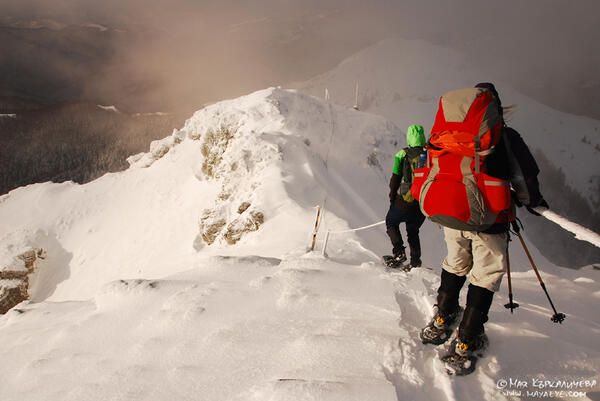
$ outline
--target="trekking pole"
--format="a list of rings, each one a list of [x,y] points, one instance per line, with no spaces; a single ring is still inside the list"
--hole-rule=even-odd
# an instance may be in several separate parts
[[[518,226],[513,220],[512,224],[516,234],[518,236],[527,256],[538,279],[542,288],[545,293],[554,312],[554,314],[551,318],[552,322],[557,323],[562,323],[566,317],[566,315],[557,311],[551,299],[544,283],[535,264],[527,247],[523,239]]]
[[[504,307],[511,310],[511,314],[513,313],[514,309],[518,308],[519,304],[513,302],[513,296],[511,278],[510,266],[509,251],[507,246],[507,276],[508,280],[509,298],[509,303],[505,304]]]

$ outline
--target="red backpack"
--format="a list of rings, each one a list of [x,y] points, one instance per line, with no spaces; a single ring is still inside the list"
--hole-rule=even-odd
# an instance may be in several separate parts
[[[500,139],[503,127],[503,123],[496,100],[486,88],[468,88],[452,91],[441,97],[438,110],[428,143],[428,166],[415,171],[413,184],[411,190],[413,197],[419,201],[421,210],[430,220],[450,228],[469,231],[482,231],[499,222],[505,222],[514,219],[511,209],[511,199],[509,182],[485,174],[485,158],[493,149]]]

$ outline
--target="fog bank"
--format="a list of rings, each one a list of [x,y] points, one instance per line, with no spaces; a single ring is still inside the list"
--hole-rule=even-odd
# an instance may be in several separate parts
[[[478,64],[541,102],[566,111],[600,118],[596,105],[600,103],[600,50],[597,42],[600,32],[596,19],[600,12],[600,4],[590,0],[571,2],[552,0],[485,2],[473,0],[458,0],[450,3],[430,0],[378,0],[367,2],[355,0],[291,1],[270,0],[238,1],[131,0],[125,1],[108,0],[101,4],[90,0],[65,0],[55,1],[27,0],[18,2],[2,1],[0,5],[0,26],[13,34],[3,38],[8,51],[0,52],[0,65],[11,72],[0,83],[0,89],[11,94],[25,93],[45,97],[98,98],[134,108],[196,108],[205,103],[243,94],[256,89],[310,78],[331,68],[360,49],[388,37],[419,38],[456,49],[467,55],[465,62]],[[67,32],[63,45],[51,51],[43,40],[21,35],[27,25],[40,35],[56,35],[61,30]],[[24,89],[19,86],[31,86],[37,75],[43,76],[39,85]],[[73,36],[80,37],[78,47],[73,45]],[[41,71],[32,66],[36,60],[43,67]],[[25,45],[36,41],[37,45],[29,48]],[[17,47],[7,46],[14,40]]]

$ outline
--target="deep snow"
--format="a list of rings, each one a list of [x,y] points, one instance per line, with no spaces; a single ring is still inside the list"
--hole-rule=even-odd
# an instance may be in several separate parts
[[[552,323],[549,305],[518,241],[511,242],[514,300],[521,305],[512,315],[503,306],[507,301],[506,280],[495,299],[486,328],[492,345],[473,375],[461,379],[446,376],[436,357],[444,348],[421,345],[416,333],[430,319],[445,249],[440,228],[426,221],[422,229],[425,267],[407,273],[386,271],[377,258],[390,249],[383,227],[331,236],[327,258],[320,255],[324,231],[359,227],[384,219],[387,207],[387,184],[395,152],[405,144],[404,131],[383,118],[333,105],[294,91],[272,88],[203,108],[170,136],[152,144],[150,153],[132,156],[129,170],[104,176],[86,185],[43,183],[17,189],[0,198],[0,262],[4,267],[16,250],[28,246],[42,247],[47,254],[31,281],[32,298],[0,318],[0,400],[425,400],[502,399],[518,380],[534,390],[535,380],[597,381],[600,364],[597,269],[566,270],[553,265],[531,246],[531,251],[556,307],[568,317],[562,325]],[[201,241],[202,216],[225,220],[224,229],[253,211],[264,213],[264,222],[257,231],[248,232],[234,245],[229,245],[221,232],[211,246]],[[315,253],[307,252],[318,203],[326,206]],[[227,131],[232,138],[210,143],[215,153],[204,151],[211,133]],[[206,153],[215,157],[210,170],[205,167]],[[245,201],[252,205],[240,215],[237,208]],[[592,386],[577,390],[591,392]]]

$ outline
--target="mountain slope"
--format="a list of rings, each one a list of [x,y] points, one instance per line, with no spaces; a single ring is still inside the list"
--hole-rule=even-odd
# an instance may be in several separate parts
[[[387,174],[393,159],[389,149],[404,145],[403,132],[381,117],[335,106],[293,91],[270,89],[202,109],[169,137],[152,143],[150,152],[131,157],[128,171],[106,175],[85,185],[43,183],[20,188],[0,197],[0,262],[4,267],[17,250],[30,246],[45,249],[46,255],[31,279],[31,302],[24,302],[0,318],[0,358],[0,397],[4,400],[79,400],[83,399],[180,400],[374,400],[415,399],[442,400],[505,398],[496,383],[505,378],[564,380],[596,380],[600,357],[594,335],[600,332],[594,305],[598,298],[596,269],[568,270],[552,265],[532,247],[532,252],[556,304],[568,317],[562,327],[549,322],[552,314],[522,251],[511,251],[514,293],[521,306],[514,316],[505,311],[506,289],[504,284],[489,315],[490,351],[474,375],[460,380],[447,377],[436,358],[442,347],[426,347],[414,338],[430,317],[439,280],[439,266],[445,253],[441,230],[428,222],[422,228],[425,268],[406,273],[386,271],[377,258],[390,247],[382,226],[356,233],[331,234],[326,257],[307,251],[315,216],[315,204],[326,204],[316,250],[323,250],[323,231],[353,228],[379,221],[386,214]]]
[[[73,258],[69,273],[74,290],[61,289],[68,284],[59,284],[55,297],[87,297],[90,289],[98,289],[97,279],[87,283],[77,281],[77,275],[84,271],[105,279],[127,274],[154,275],[156,262],[167,262],[173,257],[192,256],[206,245],[199,227],[215,220],[223,220],[227,223],[217,241],[205,251],[228,249],[224,230],[239,217],[243,219],[253,211],[264,214],[264,225],[246,241],[240,241],[239,248],[250,249],[262,255],[279,257],[284,253],[297,248],[298,241],[305,238],[314,222],[314,206],[322,202],[331,188],[335,195],[326,201],[347,223],[332,213],[328,219],[339,226],[373,221],[385,213],[385,198],[377,197],[375,201],[357,193],[353,188],[362,187],[368,194],[385,192],[386,178],[380,168],[368,165],[368,158],[378,145],[400,135],[399,130],[382,118],[345,110],[276,88],[211,106],[196,113],[183,128],[163,140],[153,142],[149,153],[131,157],[132,168],[124,172],[106,175],[86,185],[78,185],[68,182],[60,184],[38,184],[14,190],[1,198],[3,237],[9,239],[13,232],[21,233],[18,238],[35,236],[39,230],[49,237],[58,238],[61,245]],[[264,238],[280,238],[275,245],[261,245]],[[245,201],[252,205],[242,213],[237,211]],[[334,144],[327,155],[328,147],[332,140],[332,128]],[[22,205],[32,205],[24,214]]]
[[[323,98],[326,88],[334,103],[349,107],[355,104],[355,82],[359,84],[359,106],[361,110],[385,116],[402,128],[421,123],[427,130],[432,126],[440,96],[453,89],[472,86],[479,82],[495,82],[504,106],[515,106],[507,116],[508,124],[520,132],[531,149],[536,155],[541,168],[541,189],[551,207],[559,213],[596,231],[600,231],[600,216],[597,211],[600,204],[600,122],[589,118],[567,114],[543,105],[525,96],[495,76],[475,68],[464,54],[419,40],[388,39],[355,54],[330,71],[306,82],[293,84],[299,91]],[[563,266],[578,267],[600,260],[600,251],[576,240],[549,222],[527,218],[527,226],[531,226],[531,238],[547,256]]]
[[[542,150],[547,157],[565,169],[574,188],[582,193],[593,206],[600,201],[598,165],[597,161],[600,154],[600,122],[589,118],[576,116],[554,110],[520,94],[517,90],[469,64],[465,56],[453,50],[418,40],[388,39],[366,49],[347,59],[334,69],[307,82],[295,84],[301,90],[321,97],[327,87],[334,103],[349,106],[354,104],[355,81],[359,83],[359,107],[363,110],[383,115],[403,127],[412,122],[432,127],[439,98],[442,94],[457,88],[470,87],[479,82],[495,82],[504,106],[515,104],[514,112],[507,117],[510,124],[522,132],[532,148]]]

